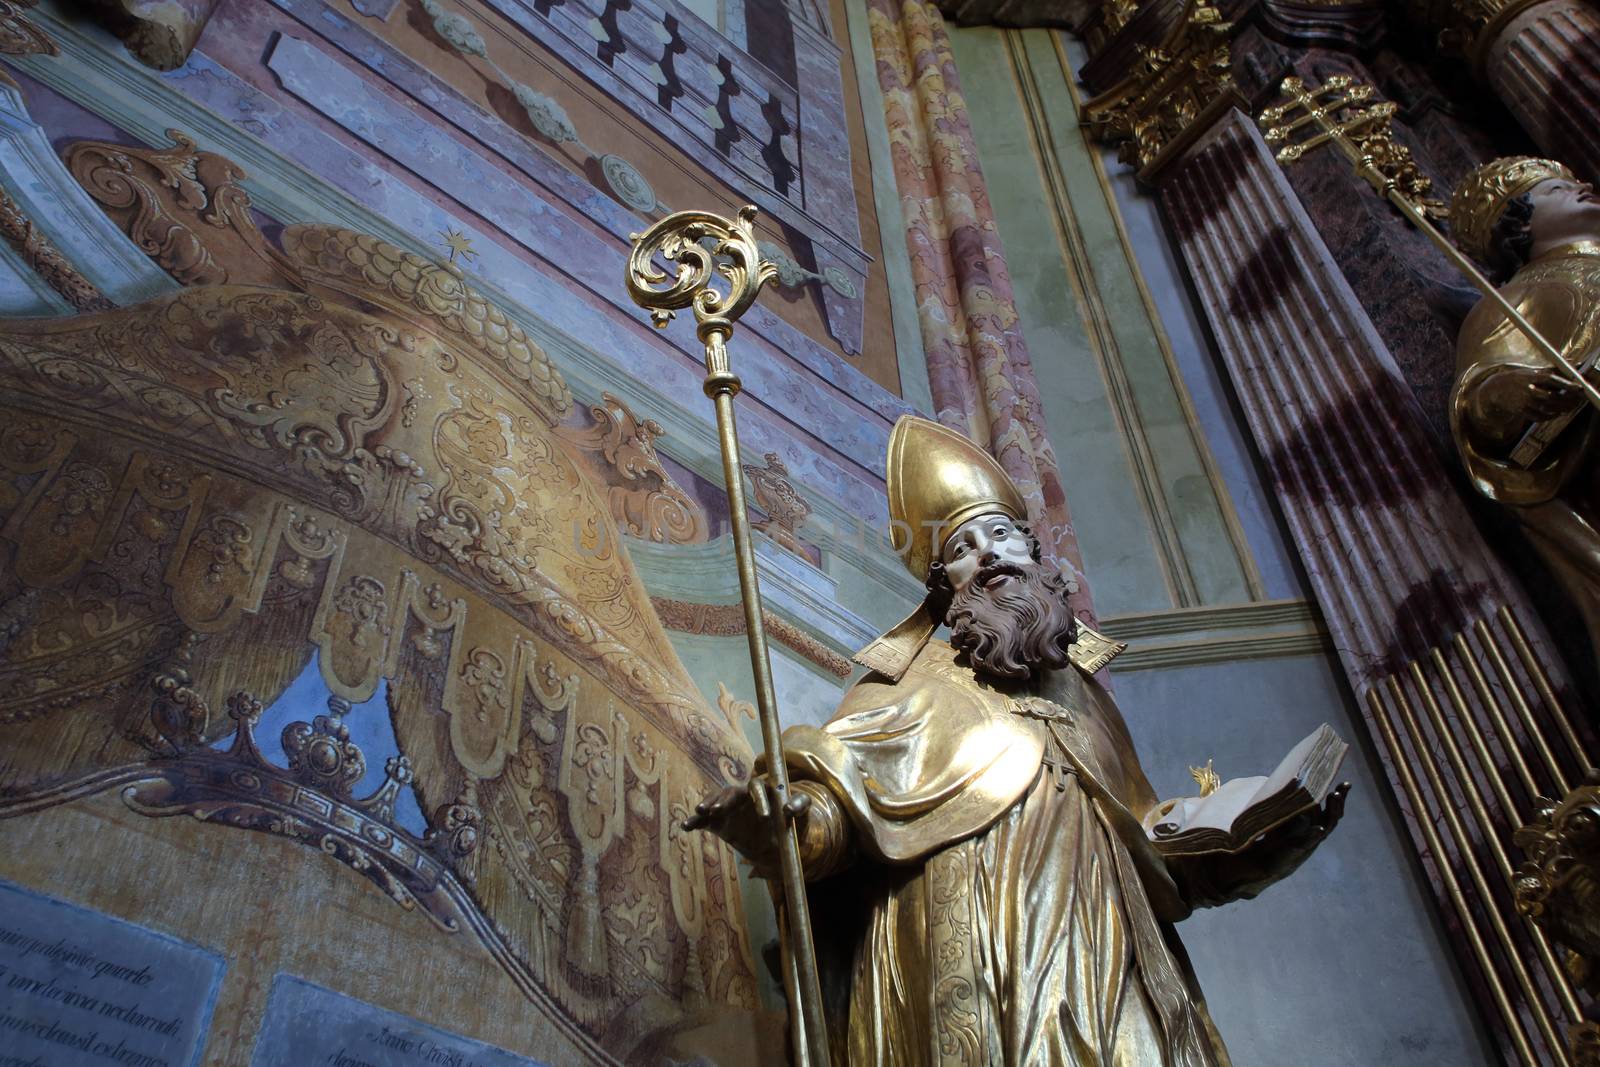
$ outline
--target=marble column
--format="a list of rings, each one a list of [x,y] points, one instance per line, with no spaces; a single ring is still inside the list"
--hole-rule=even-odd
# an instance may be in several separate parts
[[[1532,754],[1569,719],[1559,706],[1571,683],[1522,591],[1479,534],[1425,425],[1413,394],[1250,117],[1231,109],[1154,177],[1172,235],[1268,472],[1273,491],[1326,621],[1470,979],[1513,1062],[1563,1063],[1561,1023],[1576,1021],[1575,1001],[1563,994],[1553,955],[1511,907],[1507,841],[1533,796],[1577,774],[1584,755],[1553,748],[1553,768],[1542,768]]]
[[[1600,10],[1587,0],[1542,0],[1528,5],[1512,4],[1483,29],[1473,49],[1482,75],[1544,153],[1563,162],[1588,181],[1600,180]]]
[[[1028,519],[1047,556],[1077,583],[1070,600],[1076,616],[1093,624],[1094,610],[1053,447],[1047,437],[1043,407],[1017,310],[1013,290],[945,24],[937,8],[924,0],[868,0],[871,35],[882,90],[896,182],[899,190],[932,395],[939,421],[986,445],[1016,484],[1028,506]]]

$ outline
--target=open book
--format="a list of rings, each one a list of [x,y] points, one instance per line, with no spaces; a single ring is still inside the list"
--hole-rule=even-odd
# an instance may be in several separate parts
[[[1207,796],[1182,798],[1160,803],[1143,820],[1150,838],[1164,855],[1187,855],[1236,851],[1261,834],[1301,814],[1321,806],[1333,787],[1348,746],[1326,723],[1295,746],[1270,775],[1228,779]]]

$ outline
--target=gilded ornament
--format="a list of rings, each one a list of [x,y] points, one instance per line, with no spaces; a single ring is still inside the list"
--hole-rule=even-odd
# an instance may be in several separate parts
[[[1101,7],[1105,37],[1109,37],[1117,33],[1130,22],[1139,9],[1138,0],[1108,0]]]
[[[1085,103],[1082,117],[1096,141],[1120,146],[1119,158],[1145,174],[1194,127],[1203,113],[1234,96],[1229,41],[1233,27],[1209,0],[1189,0],[1185,16],[1159,47],[1140,46],[1134,67],[1122,82]]]

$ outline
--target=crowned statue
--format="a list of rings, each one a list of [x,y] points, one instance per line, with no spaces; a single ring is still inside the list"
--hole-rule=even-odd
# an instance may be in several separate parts
[[[834,1061],[852,1065],[945,1064],[1200,1067],[1229,1063],[1172,925],[1198,908],[1250,897],[1295,869],[1339,820],[1348,786],[1332,780],[1345,747],[1327,728],[1305,740],[1271,776],[1221,781],[1197,771],[1201,795],[1158,802],[1114,699],[1092,675],[1122,648],[1073,617],[1063,576],[1042,561],[1018,490],[991,456],[959,434],[925,419],[904,417],[889,440],[887,489],[895,547],[929,593],[915,613],[856,657],[869,668],[824,727],[791,726],[782,739],[794,794],[807,798],[797,828],[815,923]],[[688,825],[718,832],[764,874],[773,870],[773,840],[747,789],[729,789],[703,802]]]
[[[1451,426],[1458,451],[1477,491],[1510,509],[1558,581],[1583,613],[1592,643],[1600,656],[1600,531],[1597,527],[1595,441],[1600,427],[1578,384],[1542,354],[1532,339],[1494,302],[1486,298],[1466,317],[1457,342],[1457,377],[1451,400]],[[1449,212],[1457,245],[1505,282],[1500,293],[1544,339],[1589,377],[1600,348],[1600,198],[1559,162],[1518,156],[1494,160],[1471,173],[1455,191]]]

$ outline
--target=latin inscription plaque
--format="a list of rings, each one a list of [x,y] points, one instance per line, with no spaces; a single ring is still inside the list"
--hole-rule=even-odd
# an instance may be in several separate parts
[[[124,1067],[191,1067],[198,1063],[224,967],[221,955],[113,917],[0,881],[0,1067],[91,1067],[102,1064]]]
[[[252,1067],[279,1067],[288,1063],[303,1067],[541,1067],[534,1061],[470,1038],[452,1034],[416,1020],[321,987],[288,974],[279,974],[274,982],[252,1060]]]

